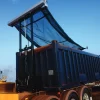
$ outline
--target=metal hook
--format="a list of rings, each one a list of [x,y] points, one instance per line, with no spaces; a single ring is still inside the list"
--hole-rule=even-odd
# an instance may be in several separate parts
[[[47,4],[47,0],[43,0],[43,1],[45,5],[45,6],[49,6]]]

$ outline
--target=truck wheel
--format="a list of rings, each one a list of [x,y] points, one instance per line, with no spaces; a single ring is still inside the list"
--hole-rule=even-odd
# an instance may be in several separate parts
[[[88,89],[84,89],[82,97],[82,100],[90,100],[91,95],[90,94],[89,90]]]
[[[80,100],[92,100],[89,98],[93,98],[91,96],[91,93],[87,87],[83,87],[80,92]]]
[[[36,96],[31,99],[28,100],[59,100],[59,98],[55,96],[43,95],[38,95],[40,96]]]
[[[68,100],[79,100],[79,99],[76,93],[71,93],[69,96]],[[67,100],[67,99],[66,98],[66,100]]]
[[[45,95],[37,95],[39,96],[35,96],[32,98],[28,100],[42,100],[42,97],[43,99]]]
[[[25,96],[21,99],[18,100],[30,100],[35,96],[33,95],[29,95]]]
[[[51,96],[47,95],[48,96],[43,96],[45,97],[40,100],[61,100],[59,98],[55,96]]]
[[[62,100],[79,100],[79,98],[75,90],[71,90],[69,91],[64,93],[64,94],[61,99]]]

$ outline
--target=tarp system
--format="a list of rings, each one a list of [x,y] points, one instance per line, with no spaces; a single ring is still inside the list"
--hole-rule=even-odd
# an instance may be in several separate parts
[[[61,43],[66,46],[77,49],[83,50],[84,48],[79,45],[72,40],[64,31],[56,21],[53,17],[49,10],[48,9],[42,1],[40,4],[39,2],[39,4],[35,6],[31,9],[20,16],[14,20],[9,23],[8,25],[10,26],[14,26],[18,29],[17,30],[21,32],[21,34],[23,34],[28,40],[29,41],[33,43],[34,43],[35,46],[40,47],[38,46],[43,46],[51,43],[52,40],[56,40],[60,43]],[[30,34],[33,34],[33,37],[31,37],[32,35]]]

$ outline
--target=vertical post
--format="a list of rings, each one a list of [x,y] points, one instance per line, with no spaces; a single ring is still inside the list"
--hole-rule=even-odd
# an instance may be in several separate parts
[[[31,42],[32,40],[31,45],[31,82],[32,86],[33,86],[35,87],[33,87],[36,92],[36,82],[33,80],[37,78],[35,78],[36,74],[35,76],[36,73],[35,70],[36,72],[35,63],[35,59],[34,46],[33,42],[34,40],[33,33],[34,35],[33,28],[33,16],[31,14],[30,18],[31,26]],[[34,84],[35,85],[33,85],[33,84]],[[31,86],[31,88],[32,88],[32,87]]]
[[[34,60],[33,62],[34,58],[33,60],[34,49],[34,46],[32,41],[31,43],[31,68],[33,68]],[[33,17],[31,15],[30,19],[31,25],[31,39],[33,42]]]
[[[59,87],[61,86],[60,77],[59,79],[59,75],[58,71],[59,73],[58,69],[59,71],[57,58],[58,57],[57,54],[57,50],[59,45],[58,44],[56,40],[54,40],[53,42],[52,40],[53,49],[53,53],[54,57],[53,58],[55,63],[54,64],[55,67],[56,65],[55,69],[56,67],[56,71],[57,75],[55,81],[57,78],[58,83],[55,84],[58,84],[59,82]],[[60,89],[61,88],[59,88],[59,89]]]
[[[22,67],[21,64],[21,53],[22,45],[22,41],[21,28],[21,22],[19,22],[19,29],[20,27],[19,34],[19,53],[16,53],[16,90],[17,92],[20,91],[20,83],[18,81],[20,80],[21,83],[23,81],[21,80],[20,79],[20,73],[21,75],[20,71],[20,67]]]
[[[32,15],[30,19],[31,21],[31,39],[33,42],[33,19]],[[31,49],[34,49],[34,46],[32,41],[31,44]]]
[[[20,26],[19,37],[19,52],[21,52],[22,46],[22,41],[21,30],[21,23],[20,21]]]

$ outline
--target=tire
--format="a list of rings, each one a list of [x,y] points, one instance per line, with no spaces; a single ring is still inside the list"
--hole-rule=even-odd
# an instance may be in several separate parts
[[[79,97],[80,95],[80,100],[91,100],[92,96],[91,95],[90,89],[89,91],[88,87],[84,86],[80,89]]]
[[[79,100],[78,95],[75,93],[71,93],[68,98],[68,100]]]
[[[54,96],[49,96],[49,94],[46,98],[46,95],[44,99],[41,100],[60,100],[58,97]]]
[[[79,98],[75,90],[70,90],[65,92],[64,92],[61,97],[61,100],[79,100]]]
[[[35,96],[31,95],[26,95],[28,96],[25,96],[21,99],[19,100],[30,100]]]
[[[89,90],[85,88],[82,95],[82,100],[90,100],[91,96],[91,95]]]

